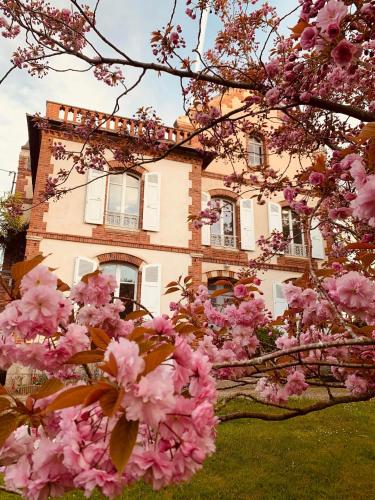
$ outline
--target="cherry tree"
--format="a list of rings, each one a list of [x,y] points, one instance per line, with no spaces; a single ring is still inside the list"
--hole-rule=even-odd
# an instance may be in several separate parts
[[[170,316],[154,317],[143,307],[122,319],[123,302],[113,298],[114,280],[97,272],[87,276],[70,290],[44,266],[42,257],[14,265],[12,289],[3,283],[10,302],[0,316],[0,367],[6,369],[14,362],[45,372],[49,378],[44,386],[24,403],[1,387],[0,443],[7,487],[31,499],[59,495],[72,488],[82,488],[88,495],[96,487],[111,498],[129,484],[142,478],[157,488],[189,479],[202,465],[205,457],[213,452],[216,424],[237,418],[288,419],[342,403],[368,400],[375,396],[375,285],[374,281],[375,173],[374,27],[375,2],[359,0],[301,0],[291,14],[280,17],[272,6],[248,0],[186,1],[186,24],[175,24],[177,1],[173,2],[170,16],[163,28],[155,27],[150,43],[154,61],[137,61],[102,32],[98,19],[100,0],[92,8],[75,0],[66,1],[66,8],[58,8],[42,0],[0,0],[0,26],[3,37],[19,40],[19,47],[11,56],[11,66],[1,81],[18,68],[40,77],[54,70],[54,61],[61,56],[81,61],[99,82],[120,88],[113,110],[116,114],[120,102],[151,72],[173,75],[181,84],[183,102],[193,129],[187,137],[173,145],[164,140],[165,130],[157,112],[146,106],[138,110],[139,134],[136,140],[123,129],[114,139],[98,132],[101,124],[90,113],[64,133],[83,139],[84,147],[78,151],[68,151],[63,144],[54,143],[51,153],[55,158],[72,160],[74,169],[83,174],[90,168],[106,173],[107,151],[126,169],[169,156],[177,146],[192,142],[204,152],[233,163],[233,174],[227,176],[225,184],[239,194],[249,190],[259,204],[279,192],[300,217],[307,234],[307,266],[301,277],[283,288],[289,307],[281,317],[273,318],[262,299],[261,273],[270,259],[289,243],[277,232],[259,239],[260,257],[251,261],[236,284],[221,279],[222,290],[210,294],[204,285],[195,290],[188,276],[167,285],[166,293],[180,291],[181,300],[170,305]],[[263,135],[271,152],[303,157],[298,173],[249,164],[243,137],[256,132]],[[198,42],[207,10],[217,17],[220,26],[213,46],[202,53]],[[328,243],[326,262],[318,270],[312,259],[310,229],[320,228]],[[63,196],[70,171],[62,171],[46,185],[44,199]],[[263,404],[264,411],[225,412],[227,402],[237,398],[247,398]],[[319,386],[326,396],[312,404],[291,405],[288,398],[305,394],[308,388]],[[216,222],[221,208],[211,204],[199,214],[190,214],[195,227]],[[227,112],[219,99],[234,89],[243,90],[241,106]],[[229,396],[217,397],[216,379],[231,379],[234,389]],[[219,310],[212,302],[217,294],[230,292],[233,298]],[[183,35],[197,24],[197,45],[188,48]],[[126,70],[134,67],[140,72],[132,84],[127,83]],[[293,13],[299,19],[287,35],[283,27]],[[48,122],[36,116],[35,125],[48,128]],[[273,127],[269,127],[269,116],[276,116]]]

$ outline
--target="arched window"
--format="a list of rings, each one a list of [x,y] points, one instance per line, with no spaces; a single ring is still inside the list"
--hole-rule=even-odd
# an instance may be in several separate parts
[[[233,202],[225,199],[213,198],[213,200],[220,201],[221,211],[220,219],[215,223],[211,227],[211,246],[230,248],[235,248],[236,244],[235,233],[235,208]]]
[[[264,155],[263,144],[261,140],[254,136],[253,136],[249,138],[248,143],[248,158],[250,165],[254,166],[258,165],[262,165],[264,161]]]
[[[137,290],[138,270],[135,266],[123,263],[103,263],[100,267],[103,273],[115,275],[118,287],[115,291],[115,297],[118,297],[122,299],[132,299],[128,301],[124,300],[125,310],[126,313],[133,311],[134,307],[132,300],[136,299]]]
[[[299,215],[288,207],[284,207],[282,210],[282,224],[283,234],[285,238],[289,240],[289,244],[285,252],[288,256],[289,255],[300,257],[306,257],[307,255],[306,247],[304,239],[304,235],[303,226],[300,219]]]
[[[116,175],[114,174],[109,176],[107,201],[106,224],[111,226],[120,227],[128,229],[139,229],[140,198],[140,179],[136,176],[132,174],[122,174]]]
[[[220,308],[228,304],[233,295],[232,291],[228,291],[227,293],[220,295],[211,299],[213,306]],[[207,286],[209,292],[211,293],[217,290],[220,290],[227,287],[217,284],[221,277],[216,277],[214,278],[209,278]],[[228,281],[234,282],[235,281],[231,278],[222,277],[221,279]]]

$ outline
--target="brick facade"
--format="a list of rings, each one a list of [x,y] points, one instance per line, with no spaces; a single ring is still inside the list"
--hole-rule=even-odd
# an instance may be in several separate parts
[[[66,242],[77,244],[77,255],[80,255],[80,244],[96,245],[108,248],[106,252],[93,250],[93,255],[100,263],[111,262],[124,262],[135,266],[141,270],[143,263],[152,263],[149,258],[138,256],[143,251],[151,251],[174,255],[181,254],[191,259],[187,268],[176,270],[176,276],[187,273],[192,276],[195,287],[211,278],[220,277],[235,278],[237,271],[248,265],[249,253],[241,249],[240,209],[238,195],[230,190],[221,187],[225,176],[218,172],[208,172],[205,168],[208,161],[191,145],[184,148],[177,148],[168,156],[168,160],[177,162],[175,168],[179,168],[178,162],[188,166],[188,181],[189,214],[197,214],[201,211],[202,183],[203,178],[216,180],[219,186],[208,190],[212,199],[216,197],[230,200],[235,206],[236,248],[219,248],[202,245],[202,233],[200,229],[195,229],[190,221],[176,221],[177,224],[187,224],[189,238],[179,246],[152,242],[151,232],[142,229],[144,193],[143,175],[150,170],[144,167],[137,167],[131,170],[140,177],[140,199],[139,230],[131,230],[109,227],[104,224],[89,224],[87,234],[75,234],[67,230],[60,232],[48,229],[49,203],[41,203],[43,193],[48,176],[53,173],[54,166],[50,148],[53,140],[65,139],[64,128],[58,131],[52,122],[59,121],[59,126],[64,125],[69,113],[75,120],[80,110],[55,103],[47,103],[47,117],[52,124],[50,129],[39,130],[39,155],[34,171],[34,189],[33,206],[30,217],[30,224],[26,239],[26,258],[30,258],[41,252],[41,241]],[[267,270],[284,271],[288,273],[302,273],[307,259],[280,256],[267,266]],[[24,191],[30,172],[26,175],[23,167],[17,180],[17,190]],[[141,273],[139,272],[138,279],[137,300],[140,300]],[[120,168],[120,163],[109,161],[111,169]],[[184,133],[190,128],[186,125],[182,129]],[[71,135],[73,129],[67,124]],[[206,270],[214,265],[215,270]],[[65,113],[62,119],[61,109]],[[176,138],[180,132],[177,128]],[[133,249],[137,256],[132,254]]]

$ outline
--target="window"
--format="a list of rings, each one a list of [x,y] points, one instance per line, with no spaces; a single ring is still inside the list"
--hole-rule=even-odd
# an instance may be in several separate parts
[[[137,287],[138,269],[134,266],[126,264],[107,263],[100,266],[103,273],[115,275],[117,283],[117,288],[115,291],[115,297],[118,297],[124,300],[125,310],[126,315],[134,309],[134,303],[131,301],[136,299]],[[126,298],[131,299],[127,301]]]
[[[122,174],[120,175],[109,175],[107,203],[106,224],[113,226],[129,229],[139,229],[140,188],[140,179],[134,175],[128,174]]]
[[[306,251],[306,247],[304,243],[304,234],[303,227],[301,223],[299,215],[287,207],[282,209],[282,226],[284,237],[288,239],[289,243],[285,253],[289,255],[300,257],[305,257],[307,253]]]
[[[219,308],[223,307],[228,303],[232,296],[232,291],[229,291],[226,293],[218,296],[211,299],[211,301],[214,306]],[[221,279],[218,277],[216,278],[210,278],[208,281],[208,286],[207,286],[209,293],[211,293],[217,290],[220,290],[227,287],[220,285],[215,284]],[[234,281],[230,278],[221,278],[230,281]]]
[[[248,158],[250,165],[262,165],[263,163],[263,158],[264,154],[263,149],[263,144],[261,140],[255,137],[250,137],[248,143]]]
[[[215,199],[220,202],[221,212],[220,219],[215,223],[211,227],[211,246],[230,248],[235,248],[235,233],[234,204],[228,200],[220,199]]]

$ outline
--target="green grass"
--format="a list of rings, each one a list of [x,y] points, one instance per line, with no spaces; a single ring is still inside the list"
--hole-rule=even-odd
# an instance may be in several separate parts
[[[132,500],[157,499],[178,499],[279,500],[332,499],[368,500],[375,499],[375,402],[342,405],[320,412],[282,422],[264,422],[256,420],[228,422],[220,425],[217,442],[217,452],[207,460],[203,469],[188,483],[156,493],[143,484],[136,485],[127,491],[122,498]],[[229,409],[256,409],[253,403],[237,403]],[[65,496],[65,500],[82,499],[82,494],[75,492]],[[1,500],[15,499],[12,495],[0,494]],[[99,500],[99,494],[92,497]]]

